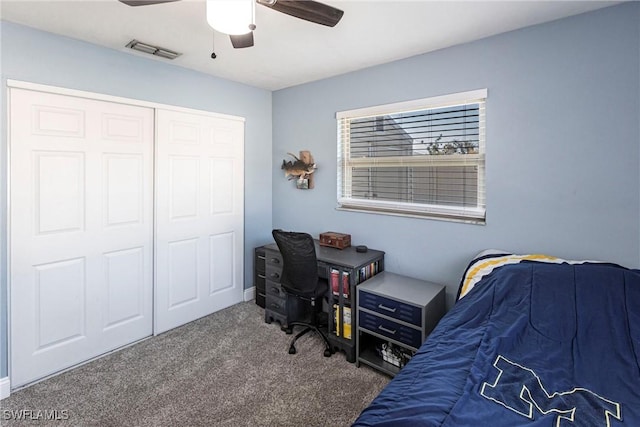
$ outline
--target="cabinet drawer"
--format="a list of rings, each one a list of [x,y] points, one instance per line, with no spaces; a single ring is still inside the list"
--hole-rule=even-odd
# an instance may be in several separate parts
[[[286,298],[279,298],[269,294],[267,294],[266,299],[265,309],[267,309],[278,313],[286,317],[287,313],[286,306]]]
[[[421,344],[421,332],[408,326],[403,325],[374,315],[364,311],[359,310],[359,322],[358,324],[360,328],[364,328],[370,331],[397,341],[417,349]]]
[[[265,276],[267,281],[271,281],[276,283],[280,283],[281,279],[282,272],[282,268],[279,268],[271,265],[267,265]]]
[[[267,267],[271,266],[275,266],[281,269],[283,264],[283,262],[282,255],[278,252],[267,250],[269,251],[265,251],[265,263]]]
[[[265,290],[266,294],[272,296],[285,299],[286,298],[286,294],[279,284],[269,280],[269,281],[266,282]]]
[[[421,327],[422,323],[422,310],[420,307],[414,306],[391,299],[370,293],[365,291],[361,291],[359,297],[359,306],[384,315],[390,317]]]

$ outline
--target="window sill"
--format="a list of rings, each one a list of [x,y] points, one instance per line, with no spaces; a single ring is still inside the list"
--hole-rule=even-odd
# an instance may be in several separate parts
[[[440,215],[432,213],[405,212],[392,211],[381,209],[346,206],[338,206],[335,210],[349,212],[355,212],[369,214],[373,214],[393,216],[421,219],[463,223],[475,225],[486,225],[486,219],[448,215]]]

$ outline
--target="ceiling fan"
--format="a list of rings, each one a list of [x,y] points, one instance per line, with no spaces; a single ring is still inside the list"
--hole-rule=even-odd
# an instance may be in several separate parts
[[[253,30],[256,28],[254,20],[254,7],[256,3],[265,6],[282,13],[310,22],[326,26],[333,27],[341,20],[344,11],[317,1],[307,0],[207,0],[207,21],[212,28],[218,31],[229,35],[234,48],[242,48],[254,46]],[[180,0],[118,0],[123,3],[130,6],[144,6],[178,1]]]

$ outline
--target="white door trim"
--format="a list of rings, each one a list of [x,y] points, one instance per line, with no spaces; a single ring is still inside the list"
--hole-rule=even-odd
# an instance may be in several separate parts
[[[243,117],[211,112],[209,111],[194,109],[166,104],[104,94],[41,84],[10,79],[7,79],[7,88],[19,88],[49,93],[64,95],[90,99],[152,108],[157,109],[164,109],[191,114],[196,114],[245,122],[247,120]]]

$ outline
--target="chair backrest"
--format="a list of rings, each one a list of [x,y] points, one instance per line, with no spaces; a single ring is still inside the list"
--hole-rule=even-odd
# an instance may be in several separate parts
[[[281,279],[281,284],[287,292],[302,296],[313,295],[318,285],[318,273],[317,260],[314,241],[310,234],[299,232],[290,232],[279,230],[273,230],[272,235],[279,249],[283,259],[283,269]]]

